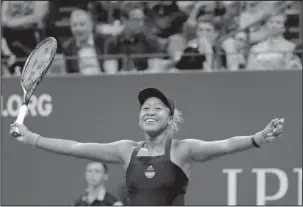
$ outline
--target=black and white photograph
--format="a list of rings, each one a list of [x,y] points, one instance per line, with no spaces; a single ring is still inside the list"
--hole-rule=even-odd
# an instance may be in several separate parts
[[[302,6],[302,1],[97,1],[90,0],[13,1],[1,1],[1,78],[0,83],[1,135],[0,206],[302,206]]]

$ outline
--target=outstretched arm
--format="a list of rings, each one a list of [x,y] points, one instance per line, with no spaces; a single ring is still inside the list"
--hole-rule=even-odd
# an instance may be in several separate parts
[[[125,147],[130,146],[135,142],[128,140],[123,140],[115,142],[103,144],[99,143],[83,143],[75,141],[62,139],[53,138],[49,138],[43,137],[35,133],[29,131],[26,126],[14,123],[11,127],[17,127],[21,136],[16,139],[26,144],[32,145],[38,148],[49,151],[54,153],[59,154],[81,158],[94,160],[103,162],[108,163],[112,163],[121,164],[124,162],[123,153],[121,153]]]
[[[281,135],[284,121],[284,119],[274,119],[261,131],[253,135],[247,136],[238,136],[232,137],[228,139],[216,141],[208,142],[200,140],[194,139],[190,139],[184,140],[188,146],[189,151],[189,160],[192,162],[202,162],[219,157],[226,155],[248,150],[249,149],[262,146],[262,145],[273,141],[273,140]]]

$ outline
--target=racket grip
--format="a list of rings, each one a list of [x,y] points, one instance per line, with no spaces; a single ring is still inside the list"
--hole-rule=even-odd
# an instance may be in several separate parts
[[[28,108],[28,106],[24,104],[20,107],[19,111],[18,116],[15,122],[15,123],[22,124],[23,124]],[[14,137],[18,137],[22,135],[19,134],[19,131],[17,127],[16,126],[13,130],[12,136],[13,135]]]

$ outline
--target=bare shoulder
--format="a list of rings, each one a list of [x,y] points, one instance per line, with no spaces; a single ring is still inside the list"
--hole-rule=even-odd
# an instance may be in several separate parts
[[[131,140],[120,140],[122,141],[118,141],[118,146],[120,154],[124,157],[129,157],[132,152],[134,149],[135,148],[143,142],[138,142]]]
[[[172,141],[172,145],[171,150],[172,148],[171,158],[173,162],[174,162],[183,168],[187,169],[187,164],[191,162],[190,161],[193,149],[193,146],[198,145],[199,141],[201,141],[202,140],[192,139],[173,139]]]
[[[124,168],[127,169],[129,163],[131,158],[132,153],[135,148],[143,142],[138,142],[131,140],[120,140],[118,146],[120,155],[123,161]]]
[[[139,145],[142,142],[138,142],[131,140],[124,139],[126,140],[121,140],[117,142],[119,149],[119,151],[123,153],[123,152],[127,152],[127,151],[131,150]]]
[[[172,148],[179,153],[186,154],[190,151],[191,146],[195,144],[195,139],[173,139],[172,142]]]
[[[188,163],[192,164],[194,160],[195,161],[198,160],[202,160],[207,156],[205,155],[209,150],[210,149],[214,147],[210,142],[198,139],[193,138],[189,139],[178,140],[175,145],[179,146],[175,148],[175,152],[177,152],[177,154],[175,157],[183,163]]]
[[[172,141],[172,145],[174,148],[185,147],[186,145],[186,141],[185,140],[187,139],[173,139]]]

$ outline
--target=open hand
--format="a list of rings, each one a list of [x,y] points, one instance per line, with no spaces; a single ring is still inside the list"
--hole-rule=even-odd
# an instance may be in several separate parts
[[[276,119],[271,120],[267,126],[263,129],[262,133],[264,137],[265,142],[268,143],[273,141],[273,140],[281,135],[284,123],[284,118],[278,119],[280,118],[276,118]]]

